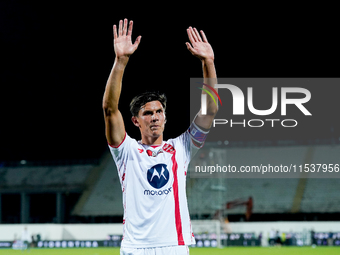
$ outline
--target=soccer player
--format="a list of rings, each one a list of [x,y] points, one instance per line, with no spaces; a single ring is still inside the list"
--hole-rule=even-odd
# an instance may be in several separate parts
[[[185,186],[187,169],[190,161],[200,147],[202,147],[217,110],[217,106],[211,97],[206,97],[206,114],[198,113],[190,126],[184,133],[173,139],[163,141],[163,133],[166,121],[166,96],[157,92],[147,92],[135,97],[130,104],[133,124],[141,131],[141,141],[134,140],[126,133],[122,116],[118,108],[118,103],[121,92],[123,74],[130,57],[138,47],[141,41],[140,35],[133,44],[131,39],[133,22],[125,19],[119,21],[118,31],[116,25],[113,26],[115,58],[114,64],[107,82],[103,99],[103,106],[106,132],[106,136],[110,151],[117,167],[122,189],[124,214],[123,223],[123,238],[121,246],[121,254],[189,254],[188,246],[195,243],[188,210]],[[190,42],[186,43],[188,50],[202,61],[205,89],[213,87],[216,79],[216,73],[214,65],[214,53],[203,31],[198,32],[196,28],[188,27],[187,32]]]
[[[23,246],[22,245],[22,250],[29,250],[30,248],[30,246],[32,239],[30,232],[28,231],[26,225],[23,231],[22,230],[21,238]]]

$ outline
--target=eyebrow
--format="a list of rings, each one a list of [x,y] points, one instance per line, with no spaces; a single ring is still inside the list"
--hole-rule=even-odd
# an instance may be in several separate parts
[[[154,111],[150,110],[146,110],[142,113],[144,114],[148,113],[152,113]],[[155,110],[156,112],[159,111],[163,111],[163,108],[159,108]]]

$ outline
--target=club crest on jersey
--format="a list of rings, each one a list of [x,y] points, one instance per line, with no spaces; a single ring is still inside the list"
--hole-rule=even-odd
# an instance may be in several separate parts
[[[159,154],[164,152],[163,151],[161,148],[160,150],[156,151],[158,152],[149,150],[146,151],[149,157],[150,156],[155,157]]]
[[[168,183],[169,179],[169,172],[166,165],[164,164],[158,164],[148,169],[147,174],[147,179],[150,185],[154,188],[159,189],[161,188]]]

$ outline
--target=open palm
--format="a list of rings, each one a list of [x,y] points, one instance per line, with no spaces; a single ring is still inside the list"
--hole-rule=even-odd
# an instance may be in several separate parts
[[[124,27],[123,25],[123,21],[121,20],[120,19],[118,32],[117,34],[117,29],[116,25],[113,26],[114,36],[114,48],[116,56],[117,58],[121,57],[128,56],[127,57],[134,53],[134,52],[137,48],[140,42],[141,38],[139,35],[134,44],[132,44],[131,35],[132,35],[133,21],[130,21],[128,29],[127,23],[128,23],[127,19],[124,19]]]
[[[186,44],[189,51],[195,56],[202,60],[214,60],[214,54],[213,50],[211,46],[208,42],[206,37],[203,31],[202,30],[200,31],[202,36],[202,39],[196,28],[189,27],[187,30],[188,36],[191,43],[191,44],[187,42]]]

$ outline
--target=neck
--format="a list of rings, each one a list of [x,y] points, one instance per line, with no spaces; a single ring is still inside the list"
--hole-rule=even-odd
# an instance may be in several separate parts
[[[161,145],[163,141],[163,135],[158,136],[160,137],[150,137],[142,136],[142,144],[149,145]]]

